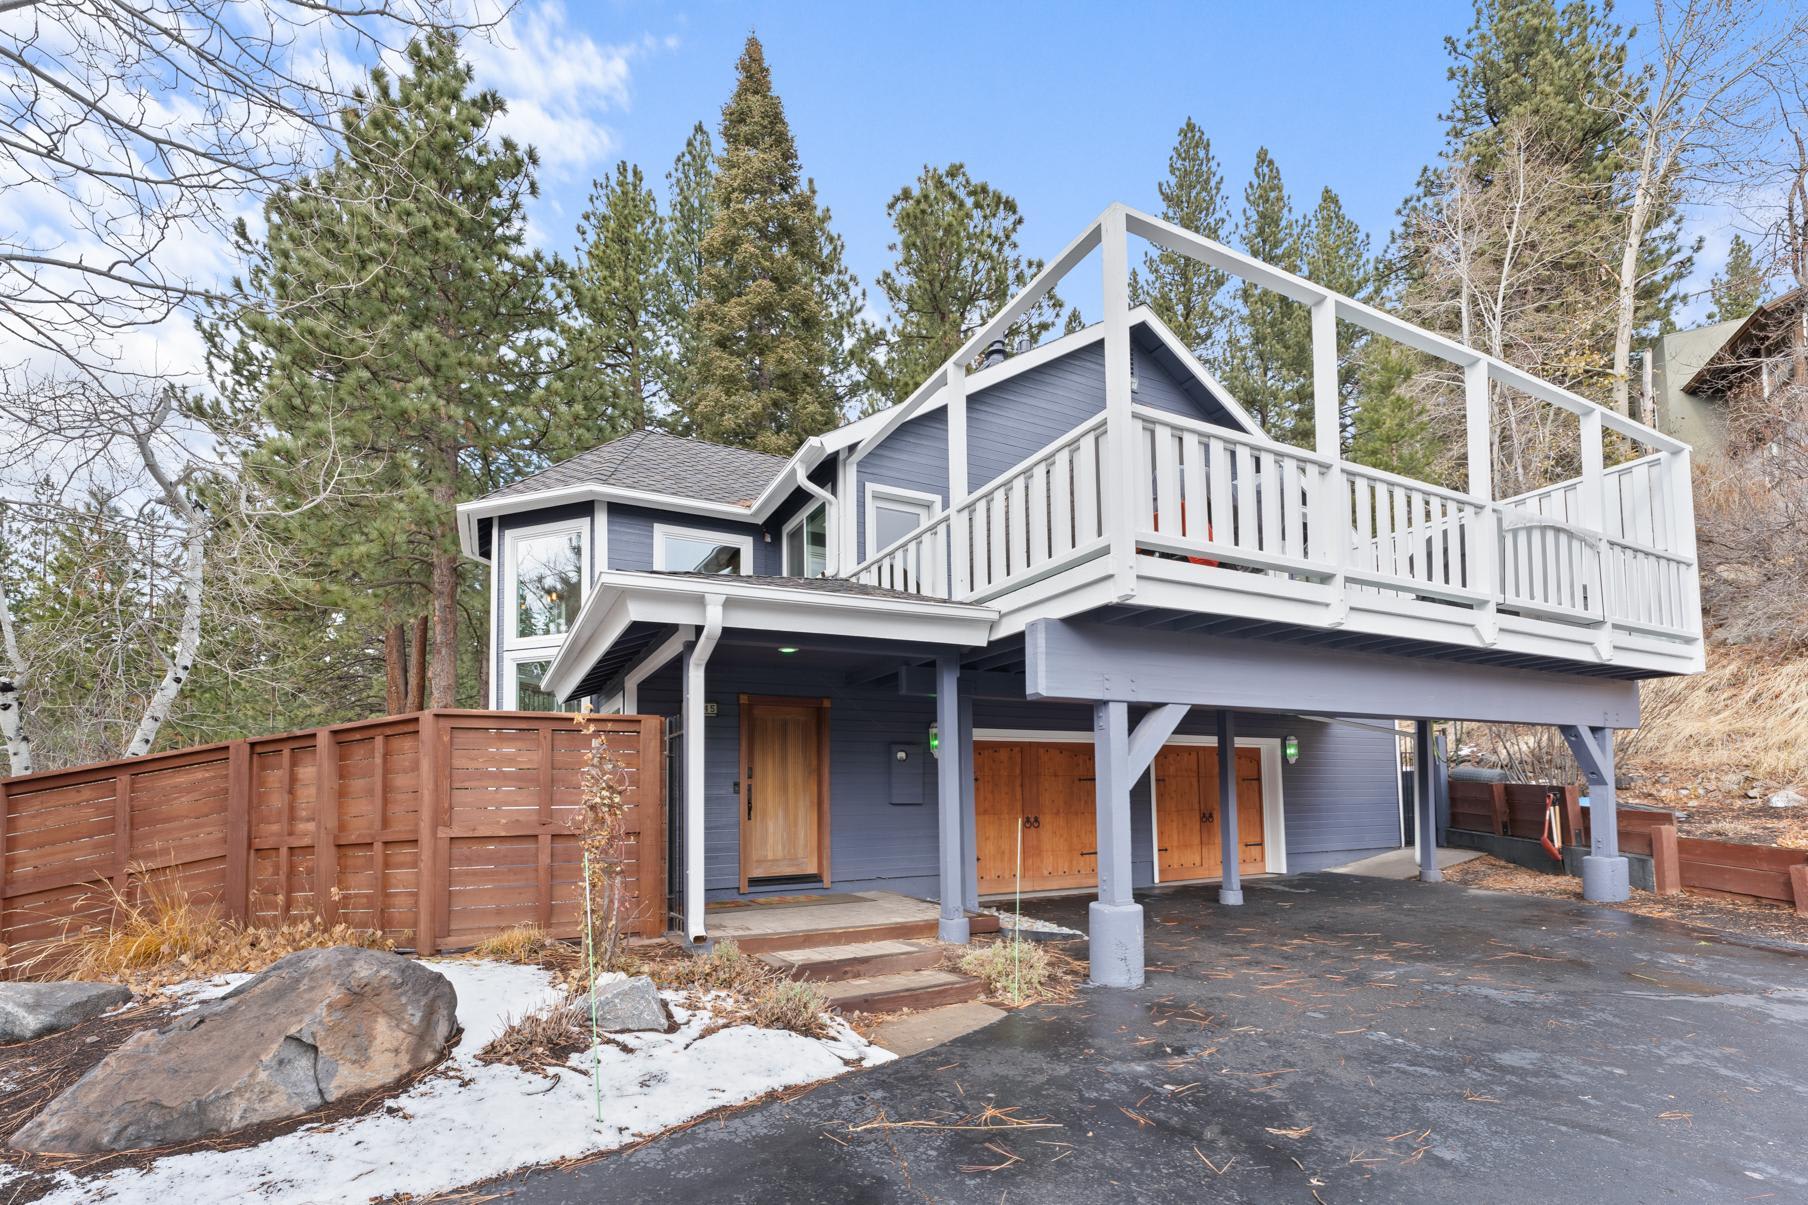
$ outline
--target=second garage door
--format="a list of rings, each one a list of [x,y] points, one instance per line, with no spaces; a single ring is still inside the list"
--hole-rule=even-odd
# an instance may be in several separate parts
[[[1038,891],[1095,886],[1097,879],[1095,793],[1092,745],[1088,742],[975,741],[975,791],[979,888],[983,894],[1016,891],[1021,858],[1021,890]],[[1221,866],[1217,820],[1217,753],[1215,747],[1175,743],[1161,750],[1155,765],[1156,825],[1161,880],[1166,881],[1219,877]],[[1238,749],[1238,794],[1243,870],[1260,871],[1265,868],[1260,751],[1255,749]]]

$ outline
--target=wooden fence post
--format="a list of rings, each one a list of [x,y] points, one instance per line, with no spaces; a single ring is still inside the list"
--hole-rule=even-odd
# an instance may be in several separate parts
[[[415,949],[418,954],[429,955],[436,950],[437,902],[444,889],[440,881],[443,870],[438,864],[438,765],[440,758],[436,712],[424,711],[415,715],[418,726],[419,775],[415,939]]]
[[[1490,784],[1490,803],[1493,820],[1493,834],[1501,836],[1509,835],[1509,814],[1506,799],[1505,783],[1496,782]]]
[[[1562,788],[1562,811],[1564,827],[1573,844],[1582,845],[1588,844],[1584,831],[1584,824],[1580,802],[1580,789],[1573,784]]]
[[[1808,916],[1808,864],[1798,864],[1789,868],[1789,877],[1793,893],[1793,901],[1796,914],[1800,916]]]
[[[551,929],[553,914],[553,773],[555,734],[551,723],[542,721],[539,730],[537,780],[537,790],[539,797],[538,821],[539,829],[536,839],[536,922],[543,932]]]
[[[226,856],[224,896],[228,916],[241,923],[248,923],[250,918],[250,825],[251,759],[249,742],[241,739],[230,743],[228,753],[227,808],[225,828]]]
[[[639,903],[642,914],[641,936],[660,938],[668,929],[667,882],[667,806],[665,774],[664,721],[660,716],[642,716],[639,721],[638,745],[639,757],[637,856],[640,870]]]
[[[7,786],[4,780],[0,778],[0,945],[7,945],[7,904],[6,881],[8,814],[9,807]]]
[[[314,867],[316,912],[328,927],[338,923],[337,881],[338,775],[338,748],[333,732],[323,727],[315,733],[315,800]]]
[[[1676,828],[1674,823],[1652,827],[1649,831],[1652,851],[1655,893],[1662,895],[1676,894],[1682,890]],[[1798,891],[1798,908],[1800,908],[1800,895]]]
[[[132,831],[131,808],[132,786],[132,771],[128,769],[115,773],[115,813],[112,885],[116,895],[121,902],[129,898],[129,871]]]

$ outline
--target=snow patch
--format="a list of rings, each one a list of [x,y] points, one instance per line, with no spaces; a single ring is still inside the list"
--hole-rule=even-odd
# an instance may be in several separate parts
[[[453,983],[462,1036],[444,1067],[371,1114],[297,1130],[248,1148],[170,1155],[141,1170],[124,1170],[83,1179],[58,1172],[59,1185],[42,1200],[57,1205],[98,1200],[180,1200],[185,1205],[248,1201],[266,1205],[312,1205],[325,1201],[361,1201],[396,1193],[426,1194],[456,1188],[523,1167],[617,1148],[712,1110],[893,1059],[834,1017],[826,1040],[738,1024],[706,1035],[716,1018],[709,1007],[686,1008],[679,993],[661,992],[677,1025],[676,1032],[617,1035],[625,1050],[606,1045],[573,1058],[569,1067],[553,1069],[556,1082],[511,1066],[478,1064],[474,1055],[514,1019],[558,997],[550,975],[538,967],[468,960],[426,960]],[[222,976],[203,985],[182,984],[174,993],[189,1006],[225,993],[244,976]],[[601,1060],[601,1120],[599,1124],[591,1072],[593,1054]],[[18,1172],[0,1161],[0,1185]]]

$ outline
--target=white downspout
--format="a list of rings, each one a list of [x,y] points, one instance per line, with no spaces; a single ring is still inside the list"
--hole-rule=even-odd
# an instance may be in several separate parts
[[[839,550],[839,504],[834,494],[811,481],[800,463],[794,469],[794,479],[799,487],[825,503],[825,576],[837,576],[840,561]]]
[[[705,669],[722,629],[724,597],[718,593],[705,596],[705,622],[685,666],[685,684],[683,697],[684,769],[684,838],[685,884],[684,917],[688,938],[695,943],[705,940],[704,859],[705,791]]]

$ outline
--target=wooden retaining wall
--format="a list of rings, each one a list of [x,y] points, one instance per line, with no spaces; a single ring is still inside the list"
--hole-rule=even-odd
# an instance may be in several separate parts
[[[1687,888],[1736,897],[1791,905],[1799,914],[1808,915],[1808,851],[1678,836],[1672,813],[1624,807],[1618,809],[1619,839],[1622,851],[1652,857],[1656,892],[1666,895]],[[1450,827],[1504,836],[1537,839],[1542,831],[1546,794],[1553,791],[1564,812],[1564,844],[1588,845],[1587,812],[1579,807],[1577,787],[1450,781]]]
[[[235,919],[271,925],[300,915],[375,930],[421,952],[469,945],[512,925],[532,923],[564,937],[579,933],[582,906],[581,851],[572,825],[581,805],[581,776],[590,741],[567,714],[436,710],[0,780],[0,945],[13,947],[55,936],[72,924],[105,923],[117,898],[133,898],[149,874],[181,887],[195,903],[218,906]],[[652,937],[665,929],[663,725],[658,717],[600,717],[611,753],[624,768],[629,831],[622,850],[635,895],[631,930]]]

